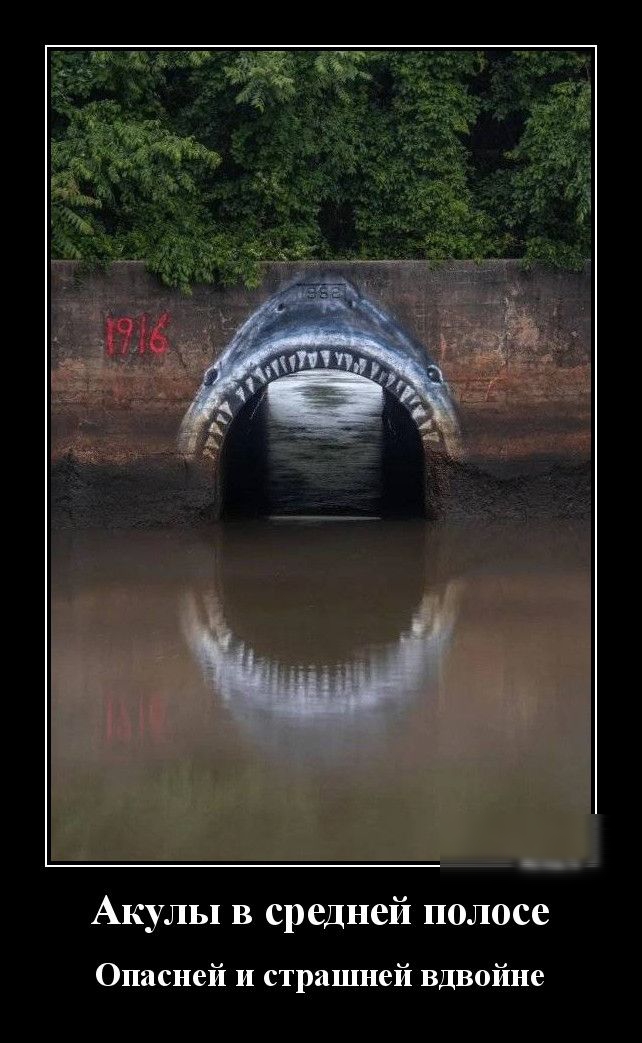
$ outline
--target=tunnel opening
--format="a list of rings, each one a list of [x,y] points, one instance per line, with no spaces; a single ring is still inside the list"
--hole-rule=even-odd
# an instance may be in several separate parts
[[[337,273],[317,271],[314,282],[302,276],[272,295],[247,319],[208,368],[179,428],[176,447],[184,462],[187,485],[212,499],[208,509],[213,517],[268,514],[291,515],[419,516],[433,520],[440,516],[449,492],[446,462],[464,459],[457,410],[441,369],[420,341],[402,329],[397,321]],[[354,385],[362,377],[371,384],[377,407],[367,406],[369,431],[358,432],[360,408],[339,423],[329,423],[334,402],[345,400],[346,380]],[[309,382],[306,401],[284,422],[284,399],[293,398],[294,378]],[[289,465],[281,467],[283,482],[275,481],[278,440],[288,446]],[[302,417],[324,406],[324,422],[301,431]],[[280,422],[273,418],[282,409]]]
[[[407,409],[391,394],[377,384],[357,374],[331,371],[293,374],[271,382],[249,398],[235,416],[225,438],[221,458],[222,517],[227,518],[279,516],[352,517],[425,517],[425,464],[421,437]]]

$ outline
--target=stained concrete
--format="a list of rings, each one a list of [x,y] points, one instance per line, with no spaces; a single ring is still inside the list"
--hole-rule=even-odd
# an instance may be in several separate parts
[[[179,424],[208,366],[225,347],[238,327],[272,294],[298,276],[311,283],[327,264],[267,264],[260,288],[196,286],[191,297],[165,287],[138,262],[118,262],[104,272],[83,278],[75,262],[53,262],[51,279],[53,507],[61,524],[150,524],[158,509],[168,524],[207,514],[207,503],[186,492],[183,472],[174,450]],[[587,464],[590,454],[591,269],[588,264],[582,272],[524,271],[519,261],[449,262],[435,268],[421,260],[335,263],[331,268],[396,317],[422,343],[444,372],[459,410],[468,460],[450,484],[478,489],[462,499],[481,513],[517,495],[517,513],[561,508],[562,514],[582,491],[583,511],[590,483]],[[132,319],[132,334],[123,356],[124,337],[117,329],[128,329],[127,317]],[[112,331],[112,355],[108,345],[109,319]],[[560,488],[574,489],[570,499]]]

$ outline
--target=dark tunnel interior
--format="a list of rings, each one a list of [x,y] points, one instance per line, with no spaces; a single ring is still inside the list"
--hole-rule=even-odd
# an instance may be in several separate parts
[[[333,374],[327,373],[327,384],[302,389],[302,396],[289,412],[280,406],[279,396],[292,395],[296,378],[286,377],[272,383],[248,400],[236,416],[222,449],[221,474],[224,518],[301,515],[403,518],[425,516],[424,452],[418,430],[408,411],[395,397],[362,377],[352,381],[348,389],[333,382]],[[355,395],[367,400],[368,409],[350,408]],[[306,401],[311,402],[311,410],[305,409]]]

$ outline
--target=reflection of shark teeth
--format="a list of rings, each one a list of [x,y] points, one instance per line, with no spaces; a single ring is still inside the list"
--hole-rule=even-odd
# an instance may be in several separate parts
[[[449,642],[458,607],[460,582],[452,581],[439,591],[425,594],[408,627],[393,644],[363,648],[350,660],[336,663],[305,663],[291,664],[258,654],[248,643],[234,637],[227,624],[215,594],[209,591],[200,601],[193,592],[185,596],[181,612],[184,633],[206,676],[212,678],[227,703],[251,704],[274,712],[308,718],[329,713],[353,713],[397,698],[405,691],[419,691],[435,668]]]

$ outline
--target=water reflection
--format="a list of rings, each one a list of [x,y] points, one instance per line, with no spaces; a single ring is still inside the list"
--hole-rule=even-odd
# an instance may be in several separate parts
[[[266,390],[247,401],[235,419],[225,442],[222,459],[222,486],[225,517],[292,516],[425,517],[424,455],[418,430],[407,409],[375,383],[353,373],[303,372],[273,381]]]
[[[253,553],[264,562],[256,570],[255,590],[250,576],[240,598],[234,575],[226,577],[226,558],[239,559],[233,544],[240,539],[233,529],[222,532],[210,588],[194,588],[182,597],[180,612],[184,634],[214,694],[253,737],[279,754],[293,758],[349,758],[353,763],[363,757],[366,742],[369,754],[406,703],[421,694],[426,701],[437,699],[441,661],[453,633],[462,582],[439,575],[438,540],[433,535],[429,559],[425,525],[407,526],[397,534],[390,528],[337,525],[318,523],[298,526],[283,525],[257,528]],[[380,556],[386,555],[386,577],[391,569],[400,587],[381,603],[378,641],[364,632],[363,623],[372,594],[372,573]],[[292,578],[279,605],[287,631],[276,625],[270,633],[261,622],[265,572],[271,567]],[[331,541],[334,562],[351,562],[348,572],[327,567],[327,540]],[[389,560],[396,535],[403,535],[403,539]],[[317,566],[320,544],[324,547],[322,569]],[[238,631],[229,622],[234,614]]]
[[[575,525],[429,528],[421,522],[346,521],[317,523],[255,521],[220,525],[205,533],[147,532],[66,534],[55,538],[53,549],[52,658],[52,838],[54,858],[64,860],[412,860],[496,857],[582,858],[585,816],[590,800],[590,535]]]
[[[272,514],[340,514],[351,512],[363,515],[380,513],[382,489],[382,419],[383,391],[377,384],[351,373],[312,372],[283,378],[270,384],[267,395],[267,414],[265,420],[268,450],[267,469],[267,499]]]
[[[146,693],[133,700],[122,695],[109,693],[105,695],[103,719],[104,728],[103,733],[105,746],[115,749],[122,747],[130,747],[135,744],[160,744],[168,740],[170,735],[166,700],[162,696]]]

